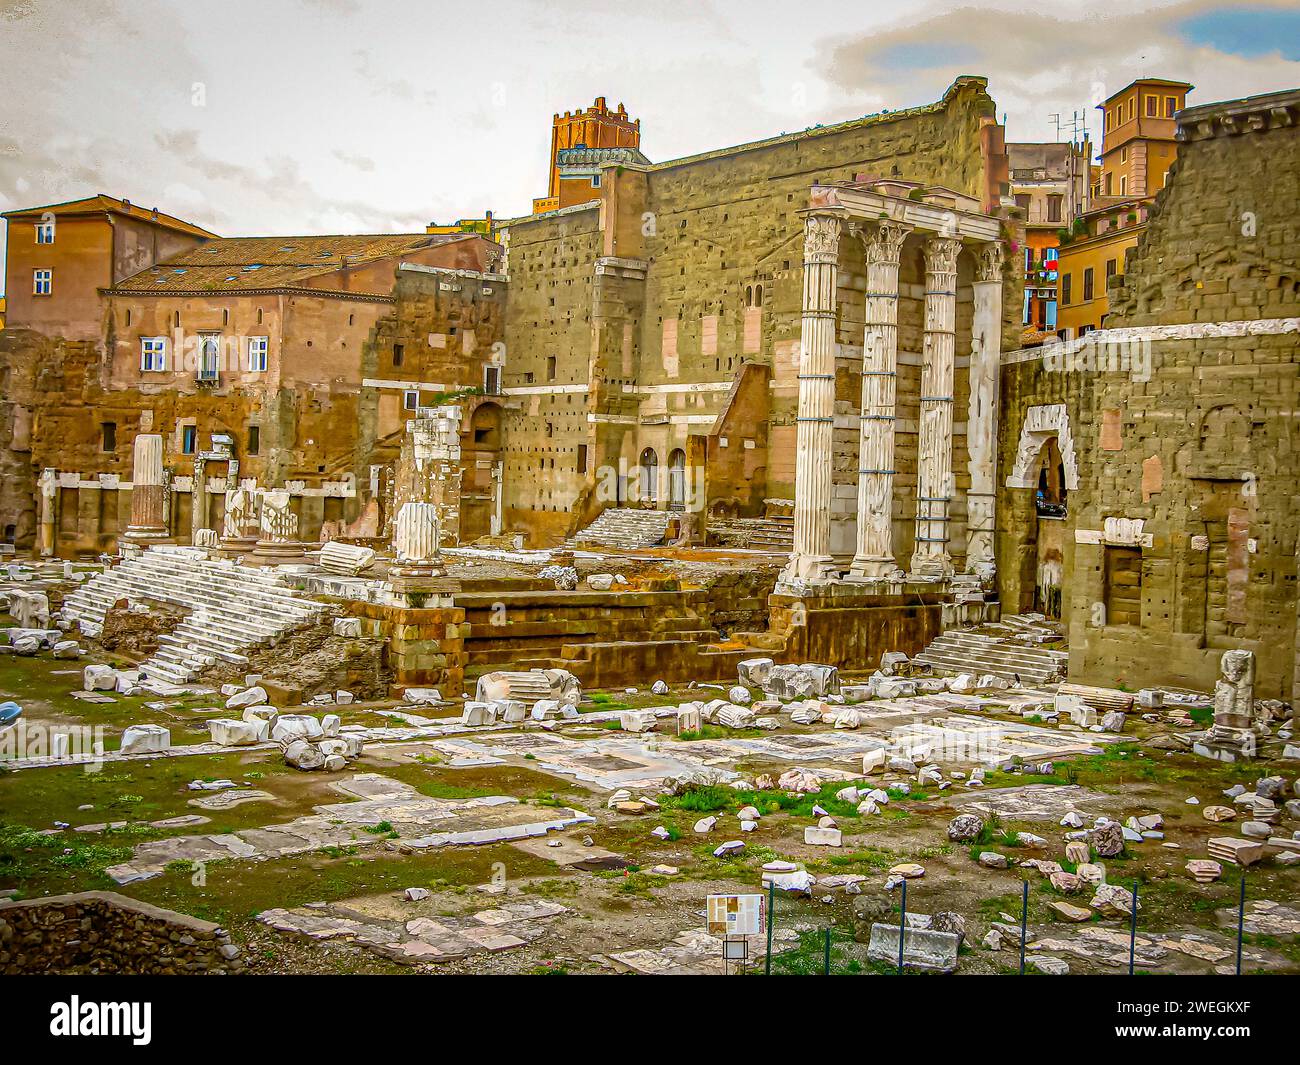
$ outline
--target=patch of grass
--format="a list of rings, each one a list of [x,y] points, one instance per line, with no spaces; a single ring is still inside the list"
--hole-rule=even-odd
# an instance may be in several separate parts
[[[675,796],[661,796],[660,805],[669,809],[677,809],[700,813],[712,813],[730,808],[735,804],[734,796],[738,794],[731,789],[712,784],[693,788]]]

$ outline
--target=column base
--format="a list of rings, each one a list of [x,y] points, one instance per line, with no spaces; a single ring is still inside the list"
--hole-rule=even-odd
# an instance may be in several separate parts
[[[247,558],[250,563],[262,566],[274,566],[301,563],[305,561],[305,552],[307,545],[293,541],[275,541],[259,540]]]
[[[211,549],[212,553],[221,558],[232,559],[250,554],[256,547],[258,542],[256,537],[252,536],[242,537],[220,538],[217,545]]]
[[[854,558],[848,572],[843,579],[852,583],[901,583],[905,578],[905,573],[892,556],[880,557]]]
[[[170,536],[167,530],[161,527],[143,527],[129,526],[125,532],[118,538],[118,547],[120,552],[127,553],[135,553],[146,549],[151,546],[175,543],[174,538]]]
[[[923,581],[934,581],[947,579],[954,575],[954,568],[951,557],[946,554],[940,557],[924,556],[913,556],[908,580]]]
[[[790,561],[780,574],[777,583],[777,589],[787,589],[781,594],[800,594],[799,590],[833,583],[838,577],[838,571],[831,556],[792,555]]]

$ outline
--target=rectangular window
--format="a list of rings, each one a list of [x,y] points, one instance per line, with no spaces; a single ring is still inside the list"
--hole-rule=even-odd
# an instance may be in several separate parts
[[[163,372],[166,368],[166,337],[141,337],[141,372]]]
[[[556,377],[557,367],[557,357],[552,355],[547,357],[547,381],[554,381]]]
[[[1165,118],[1173,118],[1177,108],[1177,98],[1173,96],[1169,96],[1165,98]]]
[[[113,422],[103,422],[101,425],[101,451],[106,452],[112,452],[116,450],[116,424]]]
[[[1084,269],[1082,287],[1083,288],[1082,297],[1083,301],[1087,302],[1093,299],[1094,275],[1093,268],[1089,267]]]
[[[1063,196],[1058,194],[1051,194],[1047,197],[1048,215],[1048,222],[1060,222],[1062,219],[1062,210]]]
[[[247,438],[247,446],[246,451],[248,455],[255,455],[259,454],[260,442],[260,426],[253,425],[248,427]]]
[[[1147,95],[1145,99],[1147,117],[1158,117],[1158,98],[1153,95]]]
[[[183,454],[194,454],[196,450],[197,440],[197,430],[195,425],[184,425],[182,428],[181,449]]]
[[[1119,193],[1122,197],[1127,195],[1127,175],[1120,175],[1120,182]]]
[[[1061,278],[1060,301],[1062,306],[1070,305],[1071,301],[1072,275],[1069,273],[1064,273]]]
[[[577,449],[577,473],[586,473],[588,464],[588,445],[579,445]]]
[[[1117,259],[1113,258],[1106,261],[1106,278],[1108,280],[1117,273]]]
[[[1107,172],[1104,176],[1104,194],[1108,196],[1112,195],[1112,183],[1113,175],[1111,172]]]
[[[253,336],[248,338],[248,371],[253,372],[263,372],[267,371],[269,338],[264,336]]]
[[[404,345],[395,343],[392,352],[392,366],[399,367],[403,364],[404,354]]]
[[[48,296],[52,294],[52,270],[48,269],[38,269],[33,271],[33,294],[39,296]]]
[[[404,410],[413,411],[418,409],[420,394],[418,390],[404,390],[403,404]]]
[[[484,367],[484,393],[490,395],[496,395],[500,394],[501,384],[501,368],[498,366],[489,365]]]
[[[55,223],[51,221],[39,223],[35,229],[36,243],[46,245],[53,244],[55,239]]]

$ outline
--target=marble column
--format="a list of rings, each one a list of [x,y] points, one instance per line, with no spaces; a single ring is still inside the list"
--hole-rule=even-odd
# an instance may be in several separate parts
[[[956,267],[962,241],[953,237],[932,237],[925,245],[926,274],[923,366],[921,382],[916,531],[910,574],[915,577],[932,579],[950,576],[953,568],[948,547],[948,506],[953,493],[952,455],[956,296]]]
[[[207,519],[209,504],[206,469],[207,459],[196,455],[193,462],[191,497],[190,535],[191,543],[197,543],[199,532],[207,527]]]
[[[304,545],[298,541],[299,519],[292,509],[290,490],[284,488],[264,490],[260,493],[259,536],[254,549],[247,558],[255,564],[270,566],[297,563],[304,559]]]
[[[38,544],[40,557],[51,557],[55,551],[57,519],[58,473],[52,468],[44,468],[38,480],[39,500]]]
[[[832,484],[832,447],[835,393],[835,328],[839,246],[843,211],[819,210],[804,214],[805,236],[804,249],[802,323],[798,373],[799,389],[797,423],[793,550],[780,582],[823,582],[833,575],[830,548],[830,515]]]
[[[859,444],[857,541],[849,579],[875,580],[895,578],[902,573],[893,556],[892,514],[895,442],[899,269],[901,249],[911,227],[888,219],[879,223],[864,236],[867,281]]]
[[[996,574],[994,541],[995,525],[997,428],[1003,289],[1003,245],[992,241],[979,248],[976,279],[973,284],[973,335],[969,371],[970,392],[967,425],[970,485],[967,495],[967,571],[991,583]]]
[[[163,437],[157,434],[138,434],[134,441],[131,510],[131,519],[123,539],[137,543],[148,541],[160,542],[167,537],[163,456]]]
[[[401,508],[396,519],[393,540],[393,547],[397,562],[397,572],[403,575],[434,575],[442,572],[439,544],[440,528],[437,505],[429,502],[406,502]]]

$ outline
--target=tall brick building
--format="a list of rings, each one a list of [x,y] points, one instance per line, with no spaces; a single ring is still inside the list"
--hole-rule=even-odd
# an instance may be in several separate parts
[[[1071,678],[1109,685],[1130,679],[1211,689],[1224,649],[1247,648],[1258,656],[1257,691],[1261,696],[1295,697],[1297,660],[1298,411],[1300,407],[1300,282],[1294,249],[1300,244],[1300,168],[1300,89],[1185,109],[1177,115],[1179,156],[1168,182],[1155,200],[1146,231],[1109,289],[1112,311],[1105,330],[1049,351],[1027,350],[1004,357],[1001,462],[1004,480],[999,509],[1000,587],[1004,610],[1048,607],[1059,598],[1068,627]]]

